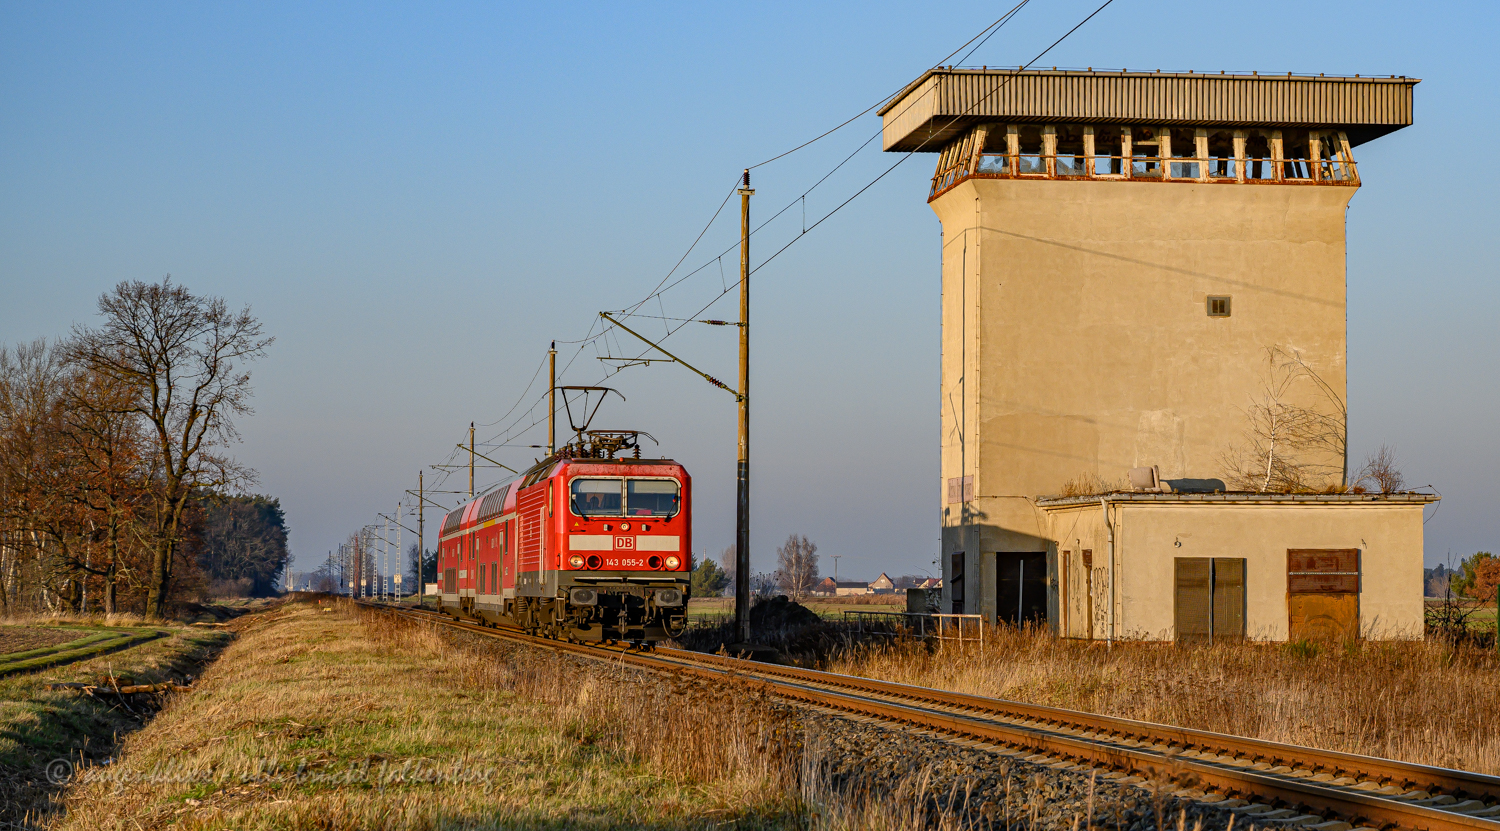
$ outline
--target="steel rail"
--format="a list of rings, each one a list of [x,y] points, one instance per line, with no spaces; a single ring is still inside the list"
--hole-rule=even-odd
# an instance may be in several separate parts
[[[1229,797],[1240,795],[1271,804],[1280,803],[1369,825],[1431,831],[1500,830],[1500,819],[1468,815],[1473,812],[1496,813],[1500,796],[1500,777],[1054,708],[722,656],[664,648],[642,651],[619,645],[592,645],[535,637],[520,631],[457,621],[442,613],[362,603],[368,607],[508,641],[654,670],[677,670],[715,679],[731,675],[765,682],[778,697],[904,725],[910,725],[1109,769],[1148,780],[1184,780]],[[1456,800],[1446,808],[1426,803],[1441,794]],[[1404,790],[1409,787],[1426,792],[1415,796]]]

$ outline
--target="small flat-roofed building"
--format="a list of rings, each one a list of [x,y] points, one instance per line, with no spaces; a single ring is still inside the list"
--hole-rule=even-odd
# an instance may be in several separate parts
[[[1424,629],[1422,534],[1423,508],[1438,498],[1423,494],[1115,493],[1095,496],[1038,498],[1055,557],[1056,626],[1059,635],[1083,639],[1207,640],[1228,639],[1282,640],[1372,638],[1421,638]]]
[[[1226,455],[1248,430],[1246,408],[1266,390],[1268,372],[1295,365],[1297,377],[1278,391],[1276,404],[1319,414],[1326,439],[1300,448],[1298,490],[1333,490],[1347,484],[1345,212],[1361,181],[1354,152],[1360,145],[1411,124],[1414,78],[939,68],[923,74],[882,108],[884,147],[891,152],[931,152],[938,158],[927,201],[942,223],[941,518],[945,611],[1061,626],[1056,513],[1070,514],[1042,495],[1120,491],[1131,468],[1158,467],[1166,491],[1235,489]],[[1253,545],[1281,551],[1323,546],[1304,539],[1305,516],[1326,514],[1346,538],[1365,522],[1405,529],[1421,505],[1390,503],[1393,514],[1336,503],[1292,502],[1244,514],[1217,512],[1184,500],[1172,516],[1206,526],[1251,516]],[[1359,568],[1386,591],[1421,595],[1420,569],[1375,567],[1376,558],[1421,563],[1420,517],[1414,533],[1377,532],[1384,548],[1362,553]],[[1104,563],[1105,547],[1095,545],[1099,580],[1171,569],[1176,549],[1136,555],[1163,558],[1151,570]],[[1171,632],[1157,618],[1120,630],[1117,616],[1114,636]],[[1254,630],[1273,638],[1287,633],[1286,621]],[[1361,632],[1394,634],[1400,626],[1363,625]]]

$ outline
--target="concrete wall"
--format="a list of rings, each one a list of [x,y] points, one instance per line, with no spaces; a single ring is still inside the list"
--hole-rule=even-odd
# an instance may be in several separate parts
[[[952,551],[966,552],[967,611],[992,614],[994,577],[982,552],[1047,550],[1050,535],[1031,498],[1061,492],[1069,480],[1092,475],[1117,485],[1130,467],[1158,464],[1165,478],[1222,478],[1221,455],[1247,428],[1243,410],[1265,381],[1267,347],[1296,350],[1342,399],[1345,388],[1345,210],[1355,188],[1305,185],[970,179],[930,203],[943,225],[942,304],[942,450],[940,492],[945,577]],[[970,503],[948,504],[947,480],[973,475],[975,497]],[[1209,294],[1233,297],[1230,318],[1208,318],[1205,305]],[[1294,389],[1293,401],[1314,406],[1320,394],[1305,381]],[[1337,470],[1343,460],[1325,456],[1315,460]]]
[[[1114,503],[1111,514],[1115,538],[1115,633],[1124,639],[1169,640],[1174,638],[1174,559],[1178,557],[1230,557],[1246,559],[1246,635],[1254,639],[1277,641],[1288,638],[1287,549],[1357,549],[1361,552],[1360,619],[1361,636],[1374,639],[1421,638],[1423,631],[1422,504],[1360,503],[1345,505],[1316,504]],[[1096,565],[1106,565],[1108,543],[1101,506],[1048,509],[1054,551],[1092,548]],[[1107,620],[1100,620],[1096,637],[1109,632]],[[1108,578],[1095,591],[1109,592]]]

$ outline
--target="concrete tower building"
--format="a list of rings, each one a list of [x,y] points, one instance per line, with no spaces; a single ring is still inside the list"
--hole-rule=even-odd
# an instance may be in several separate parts
[[[882,109],[885,150],[938,154],[929,202],[942,224],[942,537],[946,608],[1002,620],[1046,620],[1061,633],[1078,637],[1299,636],[1309,631],[1397,635],[1421,624],[1421,508],[1429,496],[1311,493],[1339,489],[1350,473],[1343,441],[1346,364],[1345,212],[1361,181],[1353,153],[1359,145],[1411,123],[1414,79],[938,69],[917,79]],[[1304,421],[1290,445],[1276,419],[1287,412]],[[1251,488],[1246,477],[1268,458],[1265,480]]]

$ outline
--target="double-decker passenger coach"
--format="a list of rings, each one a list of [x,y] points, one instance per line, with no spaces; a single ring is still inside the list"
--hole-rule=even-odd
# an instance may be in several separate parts
[[[671,459],[640,459],[636,433],[629,431],[592,431],[532,467],[519,480],[499,487],[448,513],[441,524],[439,559],[441,607],[445,613],[494,625],[506,625],[553,637],[587,641],[619,640],[652,641],[672,636],[684,626],[690,576],[691,526],[691,479],[683,467]],[[634,449],[635,458],[615,458],[617,452]]]

